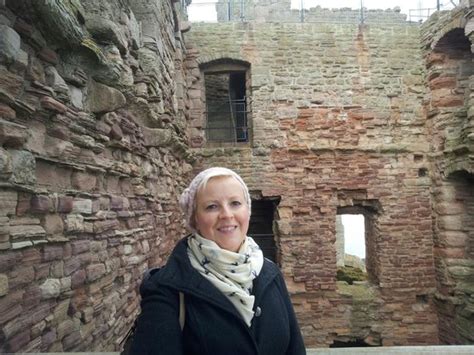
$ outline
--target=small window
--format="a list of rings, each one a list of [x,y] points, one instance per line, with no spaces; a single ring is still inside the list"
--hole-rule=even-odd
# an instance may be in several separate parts
[[[342,214],[337,215],[336,226],[337,264],[338,268],[337,275],[337,279],[341,281],[345,281],[352,285],[354,281],[363,281],[367,280],[367,274],[365,260],[366,254],[365,227],[365,220],[363,214]]]
[[[336,217],[336,238],[337,280],[341,281],[345,281],[352,285],[356,281],[364,281],[369,280],[373,284],[378,284],[378,271],[376,259],[377,254],[376,252],[377,248],[375,243],[377,231],[376,224],[376,215],[373,209],[359,206],[338,207],[338,213]]]
[[[253,238],[260,247],[265,257],[277,263],[277,250],[273,228],[273,224],[275,213],[275,209],[278,201],[269,199],[263,199],[261,200],[252,200],[252,213],[249,228],[248,235]]]
[[[245,143],[251,141],[250,123],[250,63],[238,60],[227,58],[222,58],[200,65],[202,71],[204,80],[205,102],[205,127],[206,139],[208,143]]]

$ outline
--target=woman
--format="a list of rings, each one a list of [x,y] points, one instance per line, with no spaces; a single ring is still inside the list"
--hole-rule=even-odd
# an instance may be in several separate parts
[[[245,355],[250,354],[270,355],[289,354],[296,355],[305,354],[304,344],[282,275],[276,265],[263,257],[261,250],[253,240],[246,235],[249,225],[251,202],[248,188],[239,175],[230,169],[216,167],[205,170],[198,174],[181,196],[180,203],[185,215],[187,224],[192,233],[178,243],[165,266],[146,280],[141,287],[142,309],[132,347],[131,354],[142,355],[148,354]],[[185,321],[182,330],[178,319],[180,314],[180,293],[184,294]]]

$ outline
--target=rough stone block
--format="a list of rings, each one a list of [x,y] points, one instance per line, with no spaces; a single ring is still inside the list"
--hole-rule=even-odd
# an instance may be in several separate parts
[[[27,138],[27,127],[17,124],[12,122],[6,121],[0,118],[0,145],[7,147],[17,148],[22,146],[26,142]]]
[[[79,270],[75,272],[74,272],[71,277],[71,287],[72,289],[76,289],[77,287],[81,286],[85,283],[87,275],[85,270]]]
[[[42,299],[49,299],[58,297],[60,293],[61,284],[59,279],[48,279],[44,281],[44,282],[40,287]]]
[[[13,172],[12,160],[10,155],[8,151],[0,147],[0,180],[9,180]]]
[[[116,220],[105,220],[101,221],[98,221],[94,222],[94,232],[97,233],[103,233],[103,232],[111,230],[116,229],[119,227],[119,222]]]
[[[83,232],[85,227],[84,226],[84,218],[82,215],[78,214],[68,214],[66,220],[66,231],[69,233],[74,233]]]
[[[45,237],[46,233],[44,229],[39,225],[17,225],[13,226],[10,226],[10,235],[13,240],[23,238],[30,238]]]
[[[30,212],[40,214],[44,214],[48,213],[53,210],[52,209],[53,205],[51,200],[48,196],[42,195],[34,195],[31,197],[30,204]]]
[[[86,252],[90,251],[91,246],[91,242],[88,240],[79,240],[71,242],[72,254],[73,255],[77,255]]]
[[[66,113],[68,109],[65,105],[49,96],[43,96],[40,101],[42,107],[49,110],[60,113]]]
[[[9,288],[8,279],[7,275],[3,274],[0,274],[0,297],[5,295],[8,294]]]
[[[14,353],[16,353],[30,342],[30,330],[26,329],[17,334],[7,341],[8,351]]]
[[[106,272],[106,268],[104,264],[100,263],[102,264],[96,264],[87,266],[86,270],[87,272],[87,278],[88,282],[91,282],[96,280],[103,276]]]
[[[126,102],[125,96],[118,90],[100,83],[93,81],[91,81],[88,88],[87,107],[88,105],[89,110],[95,113],[107,112],[111,112],[116,110],[124,106]]]
[[[21,39],[18,33],[11,28],[7,26],[2,24],[0,27],[0,64],[9,64],[13,62],[17,58],[20,48],[21,43]]]
[[[18,316],[22,311],[22,303],[23,291],[17,291],[15,292],[11,292],[5,296],[0,298],[0,324],[5,324],[10,320]]]
[[[32,185],[36,183],[36,165],[34,156],[30,152],[26,151],[15,150],[11,150],[10,153],[12,158],[12,162],[13,172],[11,179],[12,182],[20,184],[30,184]]]
[[[62,213],[69,213],[72,211],[73,207],[73,200],[74,200],[72,196],[60,196],[58,199],[57,212]]]
[[[95,175],[85,172],[79,171],[75,171],[72,175],[71,183],[73,188],[79,190],[89,192],[95,190],[97,182],[97,179]]]
[[[10,273],[9,278],[9,282],[11,289],[15,289],[21,286],[24,287],[30,284],[35,278],[35,271],[33,267],[34,266],[29,266],[21,267],[23,266],[18,266]]]
[[[48,245],[43,248],[43,261],[60,260],[62,259],[64,254],[64,250],[62,246]]]
[[[46,47],[43,47],[37,54],[39,58],[53,65],[57,65],[59,62],[59,58],[57,53],[51,49]]]
[[[43,222],[43,226],[48,236],[49,235],[53,235],[62,234],[64,231],[64,223],[62,217],[57,214],[49,214],[44,217]]]
[[[8,216],[15,215],[17,202],[18,200],[18,193],[14,191],[4,190],[0,190],[0,216]]]
[[[73,202],[73,206],[72,213],[79,214],[92,214],[92,200],[88,199],[74,199]]]
[[[6,119],[7,121],[12,120],[16,118],[16,111],[9,106],[2,103],[0,103],[0,119]]]

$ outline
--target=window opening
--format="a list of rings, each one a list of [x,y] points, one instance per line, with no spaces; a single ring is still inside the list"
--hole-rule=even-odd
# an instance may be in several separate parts
[[[231,71],[233,72],[205,73],[206,110],[207,118],[207,123],[206,132],[207,140],[213,142],[249,142],[248,125],[247,98],[246,95],[246,71]]]
[[[356,208],[351,211],[338,213],[336,217],[336,245],[337,267],[337,280],[346,282],[351,285],[356,281],[366,281],[368,278],[366,263],[366,244],[367,246],[366,229],[367,223],[365,215],[361,213],[361,209]]]
[[[264,256],[274,262],[277,262],[277,249],[275,240],[275,236],[273,232],[273,224],[276,206],[278,201],[267,199],[260,200],[252,200],[252,212],[249,227],[248,235],[253,238],[262,250]]]

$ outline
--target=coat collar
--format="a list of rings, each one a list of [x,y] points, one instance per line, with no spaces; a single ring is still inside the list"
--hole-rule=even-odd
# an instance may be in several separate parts
[[[239,313],[227,298],[215,287],[210,282],[200,275],[198,271],[193,268],[189,260],[187,253],[187,236],[178,242],[171,255],[166,265],[157,273],[153,276],[151,281],[173,288],[177,290],[200,298],[214,304],[219,307],[234,314],[241,320],[241,317]],[[254,292],[256,299],[255,305],[257,305],[267,287],[275,278],[278,274],[278,269],[275,264],[267,259],[265,259],[262,269],[258,277],[254,281]]]

